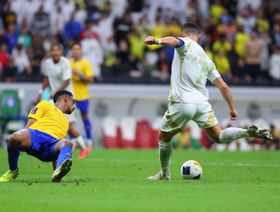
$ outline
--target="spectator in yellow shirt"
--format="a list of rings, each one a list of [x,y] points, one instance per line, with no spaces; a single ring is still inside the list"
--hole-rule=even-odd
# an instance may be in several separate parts
[[[212,17],[214,17],[216,24],[219,21],[223,13],[224,9],[224,7],[222,5],[220,0],[215,0],[213,4],[211,5],[210,9],[210,13]]]
[[[258,30],[260,33],[267,32],[269,31],[270,25],[268,20],[264,18],[264,16],[263,11],[259,10],[257,13],[257,18],[256,23]]]
[[[137,59],[141,61],[143,60],[144,56],[145,44],[142,42],[143,38],[134,30],[129,34],[128,38],[130,46],[130,51],[133,56]]]
[[[217,68],[222,76],[225,77],[226,80],[231,80],[232,76],[231,71],[229,60],[226,55],[225,55],[223,51],[219,51],[214,57],[214,61]]]
[[[231,44],[226,38],[226,34],[222,33],[220,33],[219,38],[218,40],[214,42],[213,46],[213,50],[216,54],[217,53],[221,51],[226,55],[228,55],[228,54],[231,50],[232,49]]]
[[[151,28],[150,33],[152,36],[157,37],[162,37],[166,36],[168,32],[167,29],[166,25],[162,23],[161,22],[159,15],[156,19],[156,24]],[[150,50],[155,50],[161,48],[161,45],[152,45],[147,47]]]
[[[170,22],[169,24],[168,22],[168,34],[172,36],[181,36],[182,29],[177,19],[175,18],[173,18]]]
[[[245,46],[246,42],[250,39],[250,36],[244,32],[243,26],[239,26],[238,29],[238,33],[236,34],[235,43],[235,51],[238,56],[242,58],[244,58],[245,54]]]

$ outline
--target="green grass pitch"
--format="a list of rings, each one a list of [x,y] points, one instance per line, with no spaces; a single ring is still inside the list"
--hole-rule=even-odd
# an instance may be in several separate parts
[[[42,162],[22,152],[20,159],[20,175],[13,183],[0,183],[0,212],[29,211],[112,211],[212,211],[238,212],[245,211],[280,211],[280,152],[251,152],[247,153],[233,152],[193,151],[174,151],[172,162],[172,180],[152,182],[145,179],[148,175],[155,174],[159,167],[157,150],[100,150],[93,151],[89,158],[82,160],[76,159],[78,152],[74,153],[73,166],[69,175],[64,178],[63,182],[55,184],[51,183],[51,177],[52,173],[51,164]],[[187,159],[193,159],[198,161],[202,164],[204,173],[200,180],[183,180],[180,176],[179,172],[181,164]],[[2,174],[7,169],[7,153],[1,148],[0,153],[0,170]]]

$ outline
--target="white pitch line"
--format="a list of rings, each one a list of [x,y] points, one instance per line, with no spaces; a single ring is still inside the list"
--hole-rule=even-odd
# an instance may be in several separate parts
[[[268,164],[244,162],[240,162],[234,161],[236,162],[225,162],[227,163],[221,162],[205,162],[201,165],[220,166],[231,166],[250,167],[256,167],[275,168],[280,168],[280,164],[274,164],[268,163]],[[122,163],[158,163],[158,160],[147,160],[143,159],[139,160],[121,159],[115,159],[93,158],[88,158],[87,161],[107,162],[110,162],[115,163],[113,162]],[[182,162],[172,160],[174,161],[171,162],[176,164],[180,163]]]
[[[276,168],[280,168],[280,164],[262,164],[258,163],[260,164],[254,163],[246,163],[238,162],[230,163],[214,162],[207,162],[204,164],[206,164],[214,166],[233,166],[250,167],[259,167]]]

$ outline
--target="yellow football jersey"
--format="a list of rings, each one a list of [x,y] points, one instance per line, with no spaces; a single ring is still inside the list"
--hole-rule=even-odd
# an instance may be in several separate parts
[[[84,100],[89,99],[90,96],[89,93],[88,83],[83,82],[78,76],[74,75],[72,75],[72,81],[74,92],[75,99],[76,101],[80,101]],[[71,58],[70,61],[71,69],[74,70],[80,74],[82,74],[86,77],[93,77],[93,72],[91,68],[90,62],[86,59],[82,59],[79,61],[75,62],[73,58]]]
[[[46,133],[57,139],[61,139],[65,138],[69,128],[69,124],[67,119],[65,115],[61,110],[51,103],[47,101],[42,101],[34,107],[30,112],[28,116],[28,118],[32,118],[37,120],[28,128],[38,130],[42,132]]]

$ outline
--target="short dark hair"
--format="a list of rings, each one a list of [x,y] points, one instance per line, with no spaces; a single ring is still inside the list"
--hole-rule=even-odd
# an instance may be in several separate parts
[[[73,48],[73,47],[77,45],[78,46],[81,48],[81,43],[79,42],[74,42],[71,47]]]
[[[199,34],[201,32],[199,27],[196,23],[190,22],[188,22],[184,24],[183,27],[183,32],[187,34]]]
[[[54,47],[58,47],[62,52],[63,50],[63,45],[61,43],[55,42],[56,43],[52,43],[50,47],[50,50],[53,50]]]
[[[62,96],[66,95],[70,97],[73,97],[73,95],[70,91],[64,90],[60,90],[56,92],[53,98],[54,103],[55,103],[60,100]]]

